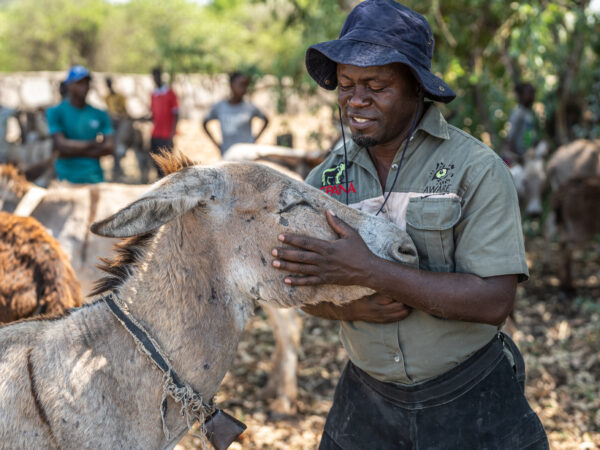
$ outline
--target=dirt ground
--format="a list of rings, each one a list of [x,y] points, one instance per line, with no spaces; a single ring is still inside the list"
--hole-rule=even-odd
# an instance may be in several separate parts
[[[531,279],[519,286],[515,311],[515,323],[512,333],[524,356],[527,367],[527,398],[546,428],[552,450],[600,449],[600,241],[596,240],[577,253],[574,268],[577,292],[568,296],[558,288],[557,263],[560,257],[557,245],[553,243],[549,246],[530,224],[526,224],[526,243]],[[270,369],[269,359],[274,346],[274,340],[263,312],[259,309],[249,322],[232,368],[226,376],[216,399],[221,407],[246,423],[248,429],[230,449],[316,449],[337,381],[347,357],[337,337],[337,324],[305,315],[298,374],[299,398],[297,414],[286,416],[272,414],[269,409],[269,399],[262,398],[261,391],[266,383]],[[175,144],[187,154],[204,163],[210,163],[219,159],[219,153],[207,140],[195,123],[183,122]],[[188,434],[176,448],[180,450],[201,449],[200,440]],[[128,178],[134,179],[133,155],[128,154],[124,164]],[[548,250],[549,262],[544,265],[544,255]]]

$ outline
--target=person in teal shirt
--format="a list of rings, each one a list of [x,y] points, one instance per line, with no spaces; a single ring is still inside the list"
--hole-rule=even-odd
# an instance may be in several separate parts
[[[47,117],[49,132],[53,139],[54,151],[59,155],[55,163],[55,167],[59,180],[65,180],[74,183],[96,183],[104,181],[103,173],[99,161],[100,157],[114,154],[115,148],[114,133],[111,121],[107,112],[90,106],[86,101],[87,94],[89,90],[91,78],[90,72],[82,66],[73,66],[69,71],[65,84],[67,88],[67,98],[60,104],[47,110]]]

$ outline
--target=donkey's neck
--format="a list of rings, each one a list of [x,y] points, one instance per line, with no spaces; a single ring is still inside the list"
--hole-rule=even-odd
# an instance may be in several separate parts
[[[160,345],[182,379],[205,396],[214,394],[233,360],[246,321],[251,311],[251,303],[235,295],[225,284],[225,275],[221,270],[218,252],[214,248],[215,243],[210,236],[198,236],[184,215],[162,227],[148,245],[144,258],[134,267],[132,276],[123,285],[118,293],[136,319],[141,323]]]

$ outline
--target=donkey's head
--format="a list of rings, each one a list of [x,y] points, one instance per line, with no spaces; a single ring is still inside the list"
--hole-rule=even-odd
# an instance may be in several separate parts
[[[291,287],[282,282],[286,275],[271,266],[271,249],[282,244],[276,239],[280,233],[297,233],[330,240],[337,237],[326,221],[325,211],[330,209],[360,233],[371,251],[383,258],[413,265],[417,262],[416,251],[408,235],[390,222],[347,207],[316,189],[260,164],[246,162],[242,163],[223,163],[213,166],[195,166],[187,167],[160,180],[142,197],[110,217],[93,225],[92,231],[103,236],[118,237],[147,236],[151,231],[161,235],[174,234],[173,254],[186,261],[203,260],[202,264],[190,263],[186,275],[181,277],[181,281],[211,278],[211,283],[218,279],[218,291],[234,298],[239,297],[284,306],[297,306],[324,301],[343,303],[356,299],[373,292],[364,287],[346,286]]]

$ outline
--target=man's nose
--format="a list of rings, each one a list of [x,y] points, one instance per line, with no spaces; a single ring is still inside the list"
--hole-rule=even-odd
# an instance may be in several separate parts
[[[348,105],[352,107],[360,107],[365,106],[369,104],[369,98],[365,88],[360,86],[354,88],[348,101]]]

